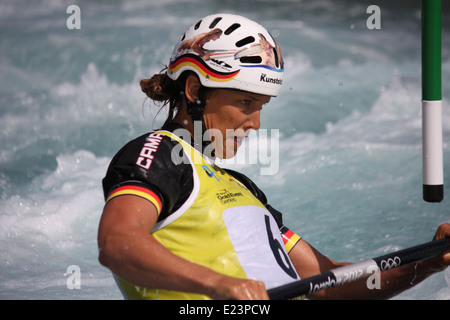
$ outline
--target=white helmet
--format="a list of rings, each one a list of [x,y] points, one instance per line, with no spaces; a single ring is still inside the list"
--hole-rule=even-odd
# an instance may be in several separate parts
[[[169,77],[175,80],[186,70],[191,70],[197,74],[203,86],[211,88],[231,88],[271,96],[276,96],[281,88],[284,63],[278,44],[266,29],[257,23],[241,16],[229,14],[214,14],[200,20],[186,31],[176,46],[171,57],[168,72]]]

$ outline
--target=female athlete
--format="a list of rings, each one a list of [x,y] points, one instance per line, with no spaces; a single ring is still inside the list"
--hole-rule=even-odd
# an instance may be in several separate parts
[[[175,47],[167,70],[141,82],[141,88],[152,100],[161,101],[169,108],[168,117],[162,128],[139,137],[125,145],[112,160],[103,183],[106,202],[100,223],[98,237],[100,262],[112,271],[125,297],[131,299],[268,299],[267,289],[282,285],[344,265],[324,256],[284,225],[281,214],[267,203],[266,196],[250,179],[236,172],[219,168],[213,160],[233,157],[250,130],[257,130],[260,126],[260,114],[264,105],[277,95],[282,83],[283,59],[279,46],[271,35],[260,25],[243,17],[227,14],[217,14],[203,18],[187,30]],[[450,259],[449,254],[410,266],[406,266],[382,273],[381,290],[368,289],[365,281],[358,281],[348,285],[315,292],[315,298],[385,298],[411,287],[433,273],[446,269]],[[435,239],[450,237],[450,226],[446,224],[440,226]],[[213,31],[215,37],[204,38]],[[197,46],[185,45],[195,42]]]

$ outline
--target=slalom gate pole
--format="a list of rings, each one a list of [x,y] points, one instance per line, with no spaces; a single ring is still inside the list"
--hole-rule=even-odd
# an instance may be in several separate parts
[[[441,202],[444,196],[443,177],[442,125],[442,90],[441,75],[442,71],[441,60],[441,28],[441,11],[442,9],[441,0],[422,0],[422,141],[423,149],[422,153],[423,171],[423,199],[428,202]]]
[[[450,249],[450,238],[438,240],[429,242],[385,255],[379,257],[340,267],[318,275],[307,278],[285,285],[268,290],[268,295],[271,300],[279,300],[292,299],[304,295],[310,294],[323,289],[339,286],[362,279],[367,278],[378,271],[384,271],[413,263],[436,256]]]

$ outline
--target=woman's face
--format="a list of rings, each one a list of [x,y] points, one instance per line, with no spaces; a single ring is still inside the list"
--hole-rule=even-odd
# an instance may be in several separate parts
[[[221,159],[228,159],[234,157],[244,138],[246,138],[250,129],[258,130],[260,126],[260,113],[264,104],[270,102],[270,96],[228,89],[216,89],[209,92],[204,112],[204,123],[210,134],[216,156]]]

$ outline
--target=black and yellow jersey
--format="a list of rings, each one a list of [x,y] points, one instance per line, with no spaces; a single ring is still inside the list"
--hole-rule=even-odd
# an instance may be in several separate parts
[[[270,206],[263,192],[249,179],[243,175],[234,171],[221,169],[210,159],[204,156],[188,143],[175,134],[178,126],[172,125],[166,128],[146,134],[130,142],[121,149],[111,162],[103,182],[104,193],[106,201],[124,194],[136,195],[145,198],[154,204],[158,213],[158,220],[151,234],[163,245],[176,255],[224,274],[235,277],[262,280],[268,289],[300,279],[287,255],[290,250],[301,238],[283,226],[281,213]],[[195,294],[139,287],[117,277],[119,284],[125,296],[131,299],[209,299],[209,297]]]

